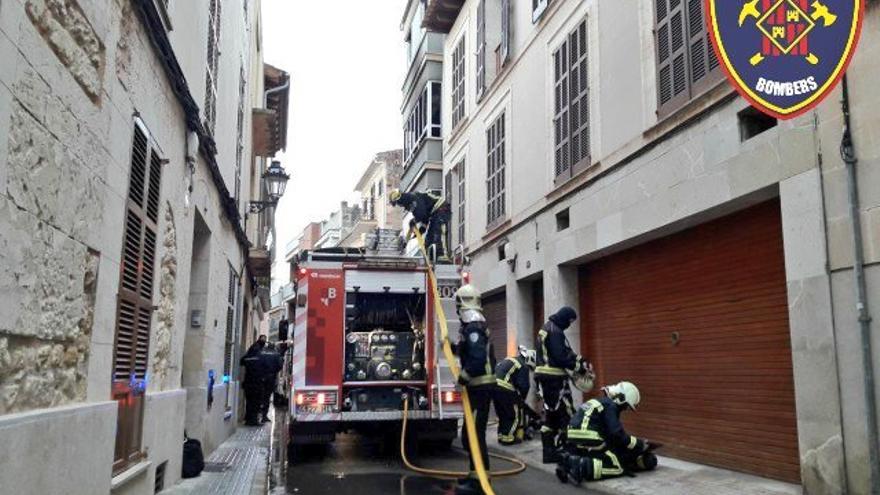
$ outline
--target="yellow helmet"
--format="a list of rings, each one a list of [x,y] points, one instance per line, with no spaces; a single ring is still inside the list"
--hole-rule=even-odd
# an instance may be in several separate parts
[[[455,294],[456,306],[459,311],[471,309],[472,310],[481,310],[481,299],[479,291],[472,284],[466,284],[458,289]]]
[[[399,200],[401,197],[401,191],[398,189],[392,189],[389,193],[389,200],[391,205],[395,205]]]
[[[631,409],[635,410],[640,401],[640,393],[638,389],[633,383],[627,381],[623,381],[616,384],[603,387],[604,393],[618,405],[628,405]]]

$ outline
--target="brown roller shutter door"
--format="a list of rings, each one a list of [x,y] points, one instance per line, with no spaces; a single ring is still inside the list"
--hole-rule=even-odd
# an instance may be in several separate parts
[[[633,434],[665,443],[662,454],[793,482],[800,482],[798,447],[781,223],[778,199],[602,259],[580,270],[583,351],[594,362],[600,383],[611,383],[625,379],[635,382],[642,392],[642,404],[638,412],[625,415],[625,424]]]
[[[487,325],[490,331],[490,339],[493,345],[496,359],[500,360],[507,357],[506,305],[506,296],[504,292],[485,297],[482,301],[484,315],[487,321]]]

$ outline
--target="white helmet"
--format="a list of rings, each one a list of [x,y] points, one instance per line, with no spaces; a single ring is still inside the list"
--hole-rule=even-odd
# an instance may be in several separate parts
[[[604,393],[618,405],[628,405],[631,409],[635,410],[640,402],[640,393],[638,389],[633,383],[627,381],[623,381],[616,384],[603,387]]]
[[[536,351],[528,349],[524,346],[520,345],[518,349],[519,356],[524,360],[526,366],[533,370],[535,369],[536,365]]]
[[[455,294],[456,307],[458,311],[469,310],[474,310],[481,311],[481,300],[479,291],[472,284],[466,284],[458,289]]]

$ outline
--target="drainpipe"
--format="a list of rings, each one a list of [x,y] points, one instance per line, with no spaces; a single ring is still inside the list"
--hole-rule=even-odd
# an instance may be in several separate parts
[[[290,84],[290,78],[288,77],[286,81],[283,85],[264,91],[264,108],[266,108],[268,104],[268,100],[269,96],[275,93],[283,91],[289,88]]]
[[[871,318],[867,304],[862,233],[860,217],[856,169],[857,159],[851,132],[848,80],[845,74],[842,83],[843,98],[842,105],[844,128],[840,151],[846,166],[849,210],[853,237],[853,258],[857,301],[856,306],[861,338],[864,379],[863,383],[866,403],[869,479],[869,493],[876,495],[880,493],[880,443],[878,436],[877,411],[875,393],[875,383],[871,347]]]

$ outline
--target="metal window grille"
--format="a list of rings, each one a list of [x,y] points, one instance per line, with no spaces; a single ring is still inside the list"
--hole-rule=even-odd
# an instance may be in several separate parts
[[[136,120],[132,139],[131,166],[123,236],[113,355],[113,380],[111,397],[119,402],[119,413],[117,417],[117,432],[113,470],[119,472],[142,456],[141,448],[143,399],[148,362],[153,304],[158,223],[161,192],[162,159],[141,122]]]
[[[589,96],[586,19],[571,32],[552,56],[554,77],[554,116],[553,120],[554,138],[554,173],[557,181],[569,179],[575,172],[575,168],[583,162],[588,163],[590,158]]]
[[[667,115],[683,105],[718,81],[723,77],[719,62],[712,47],[706,29],[704,9],[702,0],[655,0],[655,40],[656,48],[658,115],[663,116]]]
[[[463,35],[453,53],[452,60],[452,125],[454,129],[465,117],[465,36]]]
[[[207,49],[206,86],[204,110],[205,126],[213,136],[216,126],[216,107],[217,99],[219,52],[221,21],[221,4],[220,0],[210,0],[209,9],[209,19]]]
[[[505,116],[503,112],[487,130],[487,225],[491,226],[505,217],[505,170],[506,166],[505,151]]]
[[[485,0],[480,0],[477,10],[477,39],[476,62],[476,95],[478,100],[483,94],[486,87],[486,9]]]
[[[461,160],[456,167],[458,196],[457,209],[458,243],[463,245],[465,244],[466,206],[465,172],[465,160]]]
[[[243,65],[240,69],[240,75],[238,101],[237,122],[236,158],[235,173],[234,195],[239,212],[241,209],[241,172],[243,167],[244,147],[244,136],[246,93],[246,79]]]

